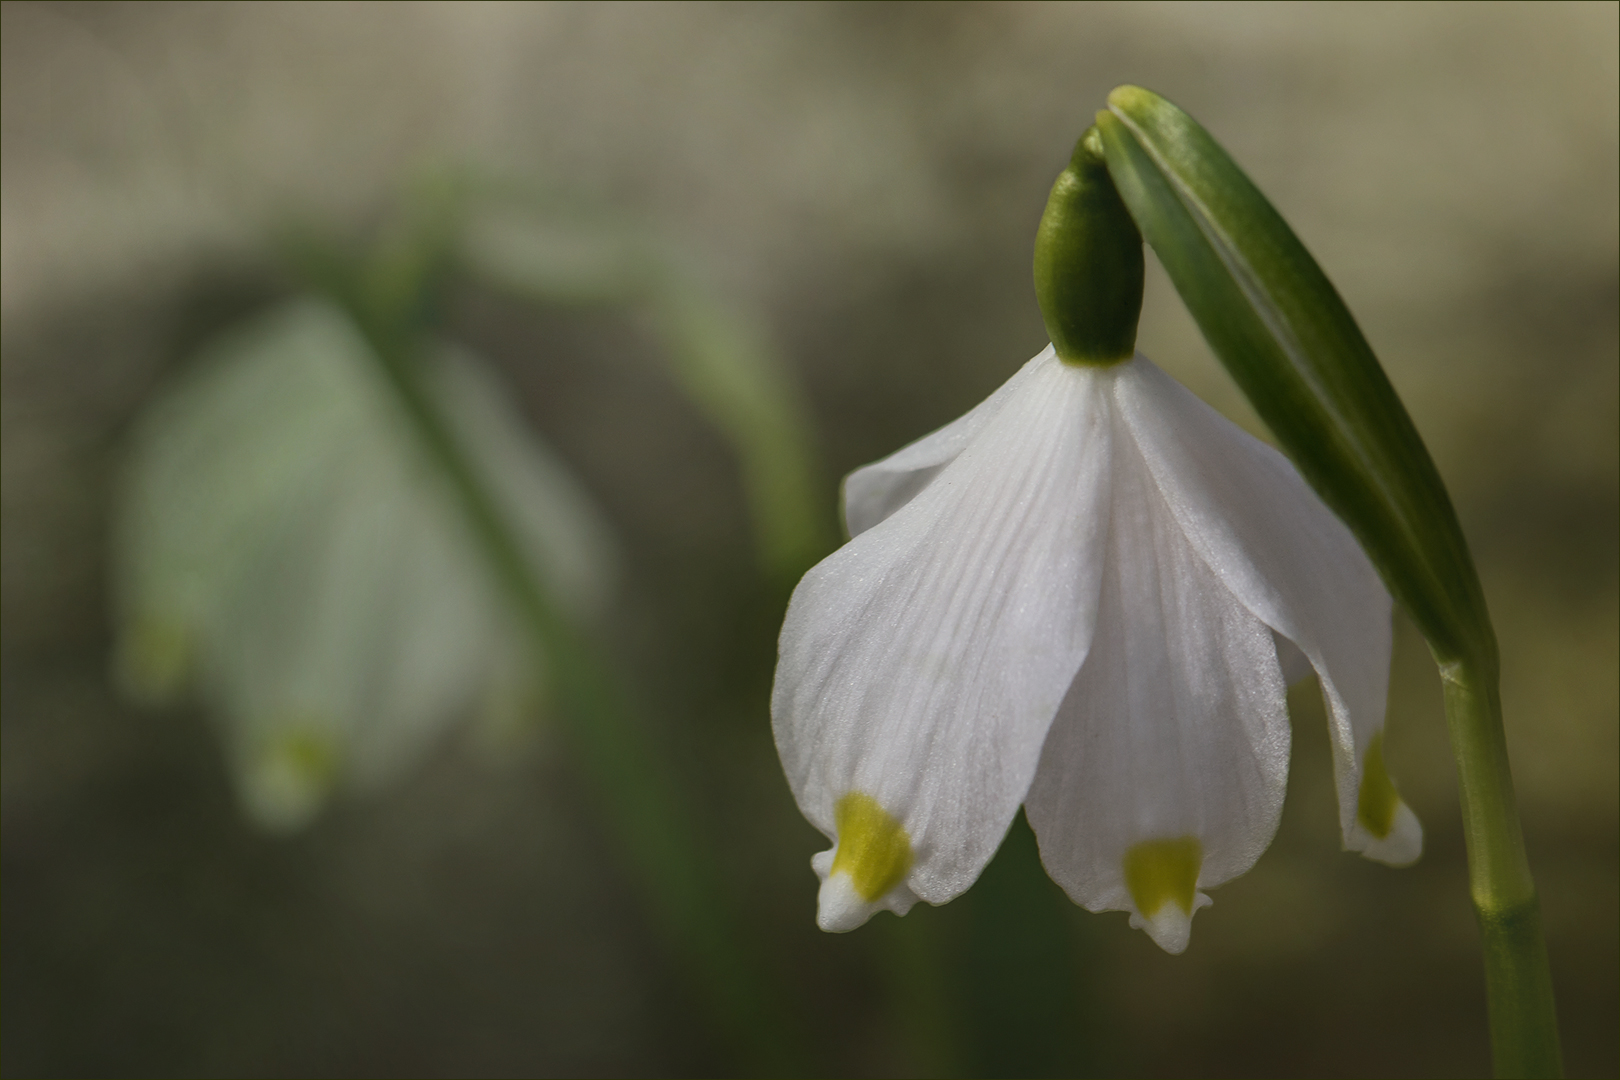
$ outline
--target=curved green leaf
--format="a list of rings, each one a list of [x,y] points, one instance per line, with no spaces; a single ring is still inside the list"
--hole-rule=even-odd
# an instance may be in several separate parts
[[[1288,225],[1209,133],[1178,107],[1144,89],[1125,85],[1109,94],[1109,109],[1097,115],[1108,166],[1122,197],[1214,350],[1306,479],[1355,533],[1398,601],[1408,610],[1441,660],[1495,661],[1495,643],[1474,565],[1443,482],[1406,411],[1340,296]]]

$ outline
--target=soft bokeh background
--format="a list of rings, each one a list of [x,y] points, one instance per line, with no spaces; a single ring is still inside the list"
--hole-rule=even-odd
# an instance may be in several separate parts
[[[108,520],[123,438],[149,396],[201,341],[286,290],[266,237],[290,213],[363,223],[418,169],[463,163],[580,192],[660,223],[770,332],[811,403],[830,521],[836,477],[965,411],[1045,343],[1029,280],[1031,241],[1049,184],[1111,86],[1136,81],[1178,101],[1216,134],[1294,224],[1356,312],[1448,479],[1478,559],[1503,646],[1505,710],[1532,862],[1539,877],[1571,1075],[1614,1076],[1617,1062],[1617,7],[1613,4],[676,5],[6,3],[3,9],[3,288],[3,1070],[8,1074],[691,1074],[748,1067],[708,1029],[649,926],[559,739],[498,762],[459,738],[381,799],[346,802],[291,840],[260,835],[238,813],[205,715],[123,704],[109,677]],[[735,461],[647,355],[656,343],[612,313],[534,310],[468,289],[445,318],[521,387],[521,407],[597,495],[626,543],[627,579],[609,640],[693,792],[746,907],[740,930],[783,988],[811,1047],[808,1070],[842,1074],[1481,1075],[1488,1068],[1482,984],[1437,679],[1419,638],[1399,623],[1387,756],[1430,837],[1423,863],[1399,873],[1339,853],[1320,702],[1295,692],[1296,762],[1280,837],[1251,874],[1218,890],[1184,957],[1166,957],[1119,915],[1087,916],[1042,875],[1021,821],[979,885],[957,902],[832,938],[813,929],[815,832],[797,816],[769,742],[767,698],[784,592],[755,575]],[[1142,347],[1230,416],[1253,422],[1152,262]]]

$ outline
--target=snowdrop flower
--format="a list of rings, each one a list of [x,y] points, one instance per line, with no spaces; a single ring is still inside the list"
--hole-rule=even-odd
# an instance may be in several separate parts
[[[1062,347],[1072,335],[1042,302],[1058,345],[1044,350],[967,416],[845,479],[844,514],[852,540],[809,572],[794,592],[782,631],[772,707],[775,738],[797,805],[834,845],[815,856],[821,928],[846,932],[884,908],[903,915],[918,899],[941,905],[971,886],[1023,804],[1047,869],[1074,901],[1093,911],[1123,910],[1167,952],[1182,952],[1206,891],[1250,869],[1275,834],[1286,784],[1290,736],[1285,686],[1314,668],[1327,703],[1344,847],[1393,866],[1413,862],[1421,851],[1421,828],[1390,782],[1380,752],[1391,643],[1391,600],[1354,538],[1279,453],[1241,431],[1133,350],[1142,263],[1137,237],[1129,325],[1104,350]]]
[[[514,726],[539,696],[530,647],[495,587],[451,492],[378,373],[363,336],[345,314],[322,301],[302,300],[276,310],[218,342],[137,426],[115,539],[120,617],[119,663],[124,684],[147,700],[164,701],[193,689],[216,716],[243,808],[255,823],[280,833],[306,826],[337,791],[372,792],[407,772],[458,718],[477,710],[498,729]],[[601,605],[610,583],[607,528],[566,467],[537,442],[479,359],[444,345],[425,371],[451,423],[506,508],[538,573],[568,610],[582,614]]]

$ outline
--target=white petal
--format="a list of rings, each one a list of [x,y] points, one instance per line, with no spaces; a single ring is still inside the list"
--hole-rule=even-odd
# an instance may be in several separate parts
[[[1108,441],[1095,373],[1046,358],[1027,370],[994,417],[923,493],[810,571],[794,593],[781,635],[772,711],[776,740],[792,789],[805,816],[837,843],[838,804],[853,792],[869,797],[904,830],[911,856],[909,873],[882,906],[902,906],[910,895],[939,904],[967,889],[994,852],[1029,786],[1047,729],[1090,643],[1101,562],[1096,505],[1107,467]],[[825,854],[815,864],[824,877],[834,864]]]
[[[835,850],[827,850],[812,856],[812,867],[822,881],[817,900],[817,923],[820,929],[829,932],[845,932],[858,928],[879,910],[889,910],[904,916],[919,899],[903,881],[889,892],[873,901],[859,894],[850,874],[832,872]]]
[[[1191,915],[1209,899],[1193,889],[1218,885],[1250,868],[1274,836],[1286,785],[1289,743],[1285,690],[1272,633],[1233,596],[1193,549],[1161,496],[1122,422],[1116,420],[1106,554],[1095,640],[1047,738],[1026,808],[1048,870],[1075,901],[1093,911],[1125,910],[1169,952],[1185,949]],[[1187,858],[1183,903],[1139,898],[1128,882],[1126,859],[1143,844],[1181,846],[1194,853]]]
[[[360,790],[374,790],[396,779],[421,759],[449,725],[461,718],[491,675],[492,661],[508,633],[503,610],[471,536],[456,514],[453,496],[430,463],[413,478],[397,477],[399,498],[380,521],[376,546],[369,556],[384,569],[363,602],[369,606],[370,618],[346,630],[362,650],[362,663],[348,676],[362,686],[345,767],[345,780]]]
[[[1352,838],[1346,845],[1349,850],[1357,851],[1368,858],[1396,868],[1412,865],[1421,857],[1423,834],[1421,824],[1412,810],[1402,801],[1397,801],[1394,807],[1392,823],[1382,837],[1374,835],[1358,820],[1354,827]]]
[[[1314,670],[1309,659],[1292,641],[1274,631],[1273,636],[1285,683],[1291,686],[1312,674]]]
[[[1391,647],[1391,600],[1353,535],[1314,494],[1284,456],[1238,429],[1141,356],[1121,375],[1116,400],[1153,477],[1194,549],[1255,616],[1295,644],[1318,672],[1329,710],[1342,831],[1346,848],[1381,857],[1371,835],[1357,821],[1364,760],[1384,720]],[[1399,853],[1415,856],[1409,829]],[[1416,818],[1396,811],[1395,818],[1416,827]]]
[[[155,405],[136,429],[115,528],[116,590],[121,622],[120,673],[141,696],[169,697],[195,675],[196,645],[216,621],[218,603],[243,571],[272,546],[285,521],[317,501],[328,464],[354,425],[354,378],[346,364],[328,362],[330,356],[360,347],[354,326],[327,305],[306,300],[288,305],[217,342]]]
[[[468,351],[445,344],[431,374],[447,417],[526,550],[549,595],[576,617],[597,615],[606,605],[614,576],[616,556],[613,532],[592,499],[568,467],[538,437],[513,404],[516,396],[496,378],[486,361]],[[450,506],[451,514],[461,515],[460,506]]]
[[[1056,355],[1049,345],[985,400],[962,417],[877,462],[856,470],[844,479],[842,494],[844,519],[851,538],[876,525],[915,497],[993,420],[1024,380]]]

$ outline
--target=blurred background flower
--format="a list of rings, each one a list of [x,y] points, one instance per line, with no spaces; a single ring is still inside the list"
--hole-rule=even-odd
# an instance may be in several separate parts
[[[1279,840],[1250,874],[1224,888],[1187,955],[1171,959],[1117,918],[1085,915],[1044,878],[1021,820],[977,887],[956,903],[831,939],[813,928],[815,832],[795,812],[767,731],[767,696],[789,569],[834,535],[836,478],[962,413],[1045,343],[1029,280],[1030,245],[1049,185],[1110,87],[1129,80],[1191,110],[1242,162],[1333,276],[1411,409],[1456,497],[1502,637],[1507,725],[1560,997],[1570,1075],[1613,1075],[1617,1050],[1617,278],[1617,25],[1614,5],[59,5],[0,6],[0,406],[3,410],[0,797],[6,901],[0,1065],[8,1073],[692,1073],[744,1067],[705,1023],[655,939],[564,745],[489,755],[475,739],[446,738],[370,800],[341,800],[294,838],[264,836],[237,813],[230,768],[202,708],[134,709],[113,685],[115,493],[147,416],[206,344],[263,316],[296,293],[268,239],[292,215],[363,233],[422,169],[470,167],[589,197],[666,235],[652,286],[566,289],[616,257],[567,240],[586,211],[550,212],[539,270],[502,226],[468,227],[467,275],[440,295],[434,328],[488,360],[504,401],[590,495],[617,540],[621,585],[602,629],[719,847],[745,932],[814,1032],[815,1069],[834,1073],[1469,1074],[1487,1069],[1482,989],[1437,682],[1417,634],[1399,621],[1386,753],[1430,840],[1423,863],[1398,875],[1338,852],[1330,762],[1315,687],[1293,694],[1295,762]],[[1150,257],[1141,349],[1229,416],[1258,429]],[[801,385],[821,463],[793,462],[792,414],[769,404]],[[727,380],[724,356],[771,351],[786,369]],[[819,524],[764,505],[796,482],[808,486]]]
[[[360,329],[334,305],[306,298],[275,309],[210,347],[181,382],[148,411],[133,439],[113,541],[119,611],[118,668],[130,696],[163,706],[193,688],[218,723],[241,802],[251,819],[274,832],[307,826],[335,788],[375,790],[414,765],[448,725],[476,711],[497,741],[532,723],[545,679],[452,490],[410,425]],[[606,603],[613,544],[607,527],[567,469],[531,433],[479,359],[445,345],[422,372],[443,403],[445,415],[517,530],[533,572],[576,620],[598,615]]]

